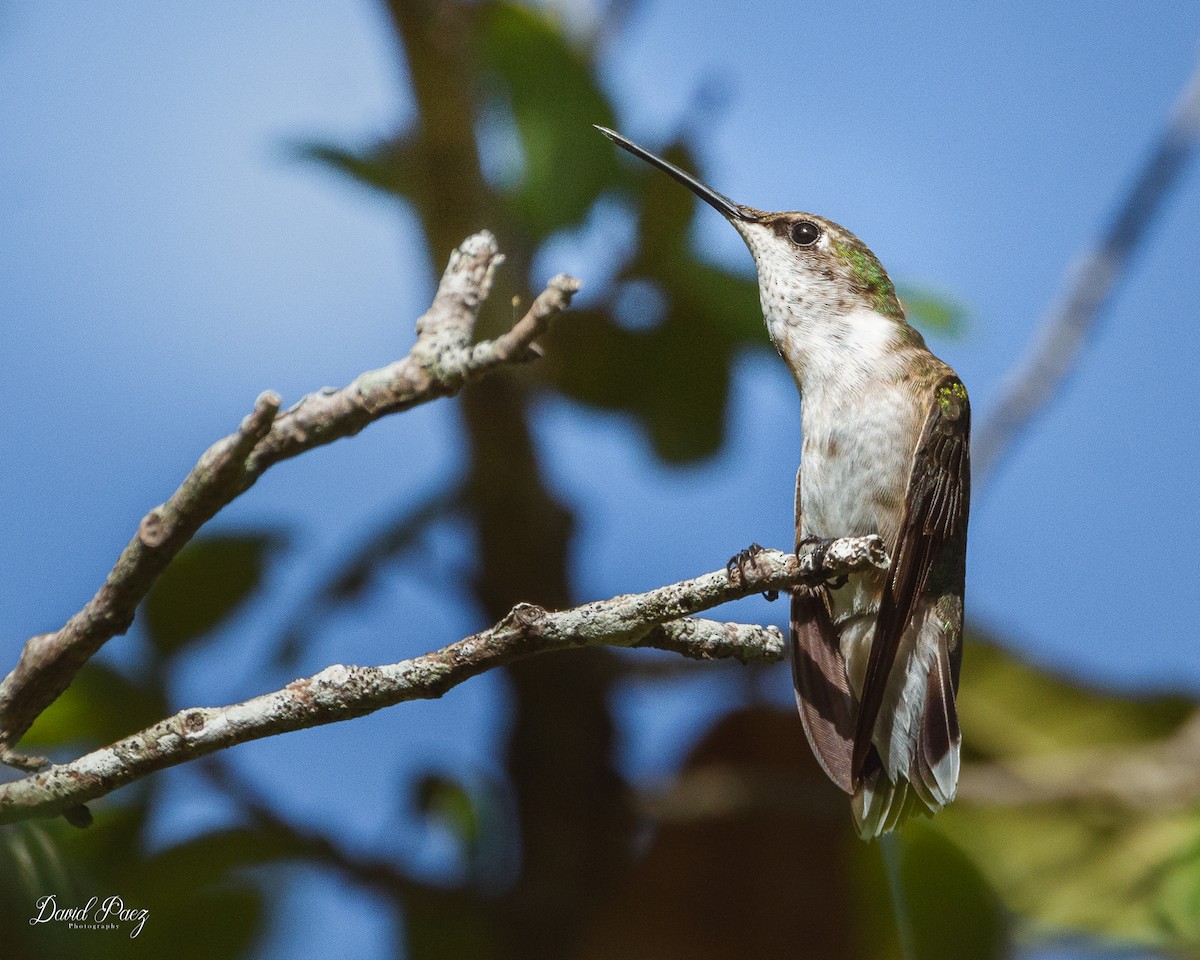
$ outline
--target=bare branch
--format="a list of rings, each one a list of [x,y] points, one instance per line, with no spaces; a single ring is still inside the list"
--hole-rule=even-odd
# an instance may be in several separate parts
[[[1155,741],[1104,745],[964,764],[959,784],[957,801],[989,808],[1013,808],[1067,804],[1084,804],[1152,817],[1194,809],[1200,797],[1200,711],[1195,712],[1169,735]],[[823,778],[804,777],[797,771],[788,772],[756,770],[734,765],[707,764],[700,768],[683,770],[663,786],[643,792],[638,799],[639,811],[659,824],[701,822],[738,815],[769,816],[799,812],[837,813],[842,810],[840,799]]]
[[[729,622],[724,623],[708,620],[687,618],[664,623],[654,628],[633,646],[655,648],[676,653],[693,660],[735,659],[744,664],[760,661],[775,662],[785,657],[784,639],[777,627]]]
[[[1195,713],[1170,735],[1156,742],[1104,746],[964,766],[959,795],[961,800],[996,806],[1018,806],[1072,801],[1103,802],[1142,812],[1173,811],[1193,807],[1200,796],[1200,712]]]
[[[987,480],[1022,428],[1047,404],[1074,366],[1088,336],[1093,333],[1102,310],[1129,263],[1132,254],[1185,165],[1200,134],[1200,64],[1174,107],[1168,127],[1094,250],[1085,252],[1069,269],[1066,290],[1058,304],[1049,311],[1026,354],[1009,375],[997,407],[977,431],[972,449],[973,473],[978,486]]]
[[[254,829],[258,832],[282,838],[293,855],[303,855],[313,862],[335,869],[349,879],[389,896],[403,895],[417,889],[428,891],[427,887],[403,871],[401,867],[386,858],[364,853],[356,853],[346,849],[330,837],[311,828],[290,822],[274,809],[268,799],[257,792],[233,770],[213,759],[200,764],[201,771],[217,789],[240,807],[241,811],[251,819]]]
[[[531,604],[520,604],[494,627],[423,656],[388,665],[372,667],[334,665],[309,678],[294,681],[281,690],[225,707],[186,709],[142,731],[71,762],[52,767],[0,787],[0,823],[56,815],[157,771],[245,741],[357,717],[406,700],[436,698],[472,676],[534,654],[597,645],[661,647],[704,659],[780,660],[785,643],[777,630],[702,621],[671,622],[750,594],[820,581],[889,563],[881,539],[875,536],[837,540],[806,549],[799,555],[762,549],[743,565],[638,594],[624,595],[556,613]]]
[[[169,501],[149,511],[97,594],[58,631],[28,639],[17,665],[0,684],[0,760],[19,766],[38,763],[34,757],[23,761],[11,750],[37,716],[67,688],[79,668],[111,637],[127,631],[138,606],[175,554],[221,509],[252,486],[272,464],[355,433],[381,417],[457,392],[464,384],[503,363],[526,358],[553,319],[567,307],[580,282],[563,275],[556,276],[523,319],[495,341],[471,344],[478,310],[490,291],[494,270],[503,260],[492,234],[485,230],[467,239],[451,257],[429,311],[417,322],[417,341],[408,355],[384,368],[362,374],[346,387],[309,394],[281,414],[278,395],[264,392],[237,431],[209,448]]]

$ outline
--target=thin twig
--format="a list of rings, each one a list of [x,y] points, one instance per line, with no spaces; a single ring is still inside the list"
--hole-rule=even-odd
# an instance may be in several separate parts
[[[165,568],[197,531],[221,509],[249,488],[272,464],[358,432],[376,419],[459,391],[464,384],[503,363],[525,359],[556,316],[565,309],[581,284],[567,275],[556,276],[513,329],[493,341],[471,344],[478,310],[490,291],[494,270],[503,260],[492,234],[485,230],[467,239],[451,257],[431,307],[417,323],[418,339],[407,356],[383,368],[362,374],[346,387],[312,393],[281,413],[279,396],[270,392],[262,394],[237,432],[210,447],[171,498],[148,513],[96,595],[58,631],[28,639],[17,665],[0,684],[0,761],[19,767],[37,766],[38,758],[20,758],[12,750],[38,715],[66,689],[77,671],[108,639],[129,629],[137,607]]]
[[[249,817],[256,832],[280,838],[286,850],[294,856],[303,856],[312,861],[335,869],[351,880],[391,897],[403,896],[417,889],[425,889],[423,884],[406,873],[399,865],[384,857],[351,852],[328,836],[309,827],[291,823],[272,807],[270,800],[256,791],[233,770],[213,758],[199,765],[212,784],[237,805]]]
[[[1088,336],[1094,332],[1101,313],[1126,269],[1133,253],[1189,158],[1200,131],[1200,63],[1173,109],[1170,123],[1096,247],[1082,255],[1069,270],[1065,293],[1044,319],[1028,351],[1007,378],[997,407],[976,432],[972,452],[972,470],[977,486],[987,481],[1022,429],[1048,403],[1073,368]]]
[[[187,709],[112,745],[0,787],[0,823],[58,815],[156,771],[247,741],[360,716],[403,701],[436,698],[473,676],[537,653],[600,645],[661,647],[704,659],[731,657],[744,662],[781,660],[785,641],[777,629],[706,621],[670,622],[750,594],[826,580],[856,571],[887,566],[888,559],[881,539],[875,536],[831,541],[798,555],[763,549],[742,565],[642,593],[622,596],[555,613],[531,604],[520,604],[494,627],[422,656],[388,665],[372,667],[334,665],[309,678],[294,681],[282,689],[229,707]]]

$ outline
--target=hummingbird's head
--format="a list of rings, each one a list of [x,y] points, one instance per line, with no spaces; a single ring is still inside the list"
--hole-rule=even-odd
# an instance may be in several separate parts
[[[884,268],[868,247],[851,232],[824,217],[802,212],[766,212],[734,202],[684,171],[610,129],[596,127],[600,132],[629,152],[669,174],[722,214],[741,233],[757,265],[762,306],[771,337],[786,356],[797,336],[809,339],[825,330],[833,339],[863,341],[882,347],[921,339],[918,333],[908,325],[893,286]],[[794,356],[793,370],[807,365]]]
[[[869,248],[851,232],[824,217],[804,212],[770,213],[740,206],[737,216],[727,217],[746,242],[756,262],[764,311],[844,316],[864,307],[898,324],[906,325],[904,315],[887,272]]]

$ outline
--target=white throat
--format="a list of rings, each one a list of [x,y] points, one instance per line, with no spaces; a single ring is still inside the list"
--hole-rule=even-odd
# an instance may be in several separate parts
[[[840,382],[850,389],[861,387],[882,375],[890,377],[902,362],[904,329],[897,322],[864,305],[857,305],[847,312],[821,308],[810,299],[794,310],[787,303],[769,302],[764,291],[762,307],[770,338],[788,365],[801,389],[819,383]]]
[[[903,322],[878,313],[826,273],[800,267],[793,249],[775,236],[771,228],[755,222],[733,222],[756,260],[762,311],[771,340],[788,365],[801,389],[819,382],[840,384],[853,389],[881,376],[890,377],[900,364],[906,342],[911,344],[914,331]],[[815,245],[831,257],[833,240],[827,231]]]

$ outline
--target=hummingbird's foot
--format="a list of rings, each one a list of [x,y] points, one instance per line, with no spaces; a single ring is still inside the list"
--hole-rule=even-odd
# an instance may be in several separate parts
[[[752,564],[755,557],[765,549],[757,543],[751,543],[749,547],[744,549],[730,558],[726,565],[727,577],[730,581],[734,581],[734,573],[736,569],[740,581],[744,583],[746,579],[746,564]],[[769,601],[775,601],[779,594],[778,590],[769,590],[763,592],[762,596]]]
[[[836,538],[826,538],[810,535],[799,540],[796,546],[796,552],[797,558],[803,548],[811,546],[816,547],[812,552],[814,563],[818,566],[824,566],[828,549]],[[847,575],[843,574],[825,580],[824,585],[832,590],[838,589],[846,584],[848,579]]]

